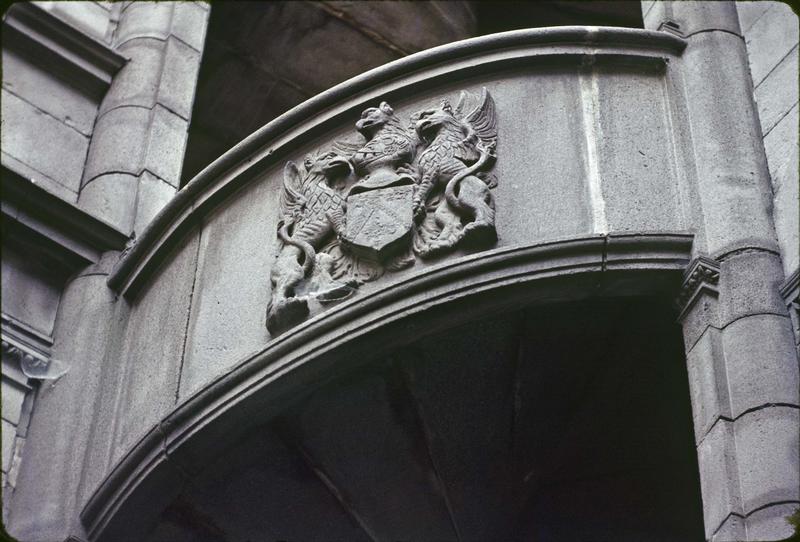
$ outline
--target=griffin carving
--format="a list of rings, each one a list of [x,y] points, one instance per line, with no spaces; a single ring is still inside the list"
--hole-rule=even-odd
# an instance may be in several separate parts
[[[336,233],[334,224],[328,217],[329,212],[341,207],[344,200],[337,183],[349,173],[350,163],[334,152],[306,157],[302,170],[293,162],[288,162],[284,169],[284,181],[280,201],[281,218],[278,224],[279,251],[277,259],[271,270],[272,298],[267,311],[267,327],[272,333],[297,323],[308,315],[308,297],[314,296],[324,303],[345,298],[353,292],[352,285],[336,281],[331,275],[334,262],[331,256],[323,252],[318,252]]]
[[[365,110],[354,127],[363,140],[357,143],[335,142],[330,151],[307,157],[301,169],[291,161],[285,166],[278,227],[279,253],[271,271],[272,299],[267,312],[267,327],[273,335],[299,323],[309,315],[309,300],[327,303],[349,297],[360,284],[413,265],[416,256],[431,257],[467,243],[484,247],[496,241],[494,222],[493,176],[487,172],[494,164],[497,133],[493,101],[486,88],[468,113],[463,113],[476,98],[463,91],[454,111],[445,99],[439,106],[415,113],[405,125],[387,102]]]
[[[422,141],[423,148],[419,158],[421,180],[414,198],[414,212],[417,217],[427,213],[426,203],[434,191],[443,187],[443,197],[432,206],[433,216],[424,222],[414,248],[421,257],[431,256],[453,248],[461,241],[473,239],[481,243],[493,241],[496,235],[494,225],[495,216],[494,201],[490,188],[491,182],[476,176],[491,167],[494,161],[497,136],[494,103],[488,92],[484,87],[479,104],[465,116],[462,112],[470,95],[463,91],[455,111],[445,99],[438,107],[425,110],[417,114],[416,131]]]

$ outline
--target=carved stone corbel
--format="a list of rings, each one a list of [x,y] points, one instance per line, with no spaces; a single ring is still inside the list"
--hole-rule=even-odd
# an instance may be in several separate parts
[[[697,301],[703,293],[711,296],[716,299],[719,295],[718,288],[720,269],[720,264],[715,260],[705,256],[699,256],[692,261],[684,274],[684,279],[680,289],[679,294],[676,300],[676,306],[680,312],[678,320],[683,321],[687,313]]]

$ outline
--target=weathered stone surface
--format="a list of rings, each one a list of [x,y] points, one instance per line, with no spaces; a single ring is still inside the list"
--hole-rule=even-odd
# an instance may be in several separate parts
[[[57,1],[37,1],[33,2],[48,11],[54,15],[81,30],[101,42],[105,42],[109,25],[109,11],[97,2],[86,1],[67,4]]]
[[[140,3],[133,2],[125,8],[115,35],[115,42],[118,46],[133,39],[142,38],[153,38],[165,40],[169,34],[172,15],[176,2]]]
[[[733,34],[740,34],[739,19],[733,2],[715,5],[711,2],[665,2],[657,1],[645,18],[645,27],[650,29],[659,30],[662,23],[667,22],[674,23],[681,34],[689,36],[702,32],[715,31],[721,31]]]
[[[2,468],[3,472],[8,472],[13,454],[14,443],[16,436],[16,426],[4,419],[2,421]]]
[[[87,136],[91,136],[98,106],[93,99],[32,62],[28,61],[15,52],[3,47],[2,55],[3,73],[3,88],[83,134]]]
[[[711,542],[740,542],[747,539],[745,520],[738,516],[730,515],[716,533],[710,538]]]
[[[6,378],[4,365],[2,384],[2,418],[10,423],[16,425],[19,423],[23,401],[27,392],[24,388],[8,378]]]
[[[87,184],[83,186],[78,201],[79,206],[124,232],[130,232],[134,226],[134,214],[136,210],[132,207],[131,202],[135,201],[139,182],[139,177],[129,173],[115,173],[111,172],[95,177]]]
[[[800,209],[797,204],[800,197],[797,190],[800,183],[798,176],[798,108],[796,105],[772,130],[764,139],[774,195],[774,220],[784,268],[784,272],[787,277],[800,266]]]
[[[797,532],[787,520],[800,506],[797,504],[777,504],[752,513],[746,518],[747,532],[749,540],[784,540]]]
[[[793,343],[791,323],[788,317],[769,315],[755,315],[742,318],[732,323],[722,331],[722,350],[718,355],[723,356],[724,369],[720,371],[721,375],[727,374],[727,385],[730,403],[730,417],[735,418],[747,410],[769,403],[800,405],[797,355]]]
[[[740,1],[735,3],[740,24],[741,31],[746,34],[752,26],[767,10],[771,8],[773,4],[778,3],[770,0],[762,0],[758,1]]]
[[[43,266],[28,258],[17,250],[4,244],[1,264],[2,272],[0,283],[0,295],[2,299],[2,311],[6,313],[48,336],[52,333],[64,278],[56,276]]]
[[[763,134],[768,135],[778,122],[782,120],[791,109],[797,106],[798,100],[798,50],[796,46],[765,78],[755,90],[755,96],[758,107],[759,117]]]
[[[84,183],[93,179],[104,173],[127,173],[138,176],[141,170],[143,155],[147,148],[152,112],[150,109],[134,106],[112,109],[98,118],[95,128],[92,144],[89,149],[84,172]]]
[[[735,421],[736,453],[743,506],[744,511],[748,513],[758,508],[774,503],[800,500],[800,409],[781,406],[774,406],[755,411],[744,415]]]
[[[189,313],[193,295],[198,246],[198,234],[189,236],[176,250],[175,256],[161,271],[160,278],[141,293],[132,307],[126,326],[125,336],[119,348],[119,363],[124,364],[125,373],[117,418],[116,447],[113,454],[113,464],[165,415],[169,412],[176,402]]]
[[[737,471],[737,446],[734,440],[734,433],[732,423],[720,420],[698,445],[698,461],[700,472],[701,488],[703,504],[706,539],[710,538],[714,532],[731,513],[743,514],[739,484],[739,475]]]
[[[758,86],[798,42],[798,18],[789,5],[779,2],[773,2],[769,9],[753,24],[745,36],[750,62],[750,67],[754,86]]]
[[[702,32],[691,37],[691,42],[682,56],[682,60],[692,138],[696,159],[698,185],[705,228],[705,246],[698,249],[712,254],[743,245],[775,247],[774,229],[767,211],[773,198],[750,88],[740,82],[747,77],[746,53],[740,37],[723,32]],[[723,64],[726,70],[718,69]]]
[[[188,120],[191,116],[192,109],[195,93],[195,86],[200,65],[201,54],[182,42],[173,38],[168,38],[164,47],[166,47],[157,99],[159,103],[184,119]],[[191,5],[187,2],[181,2],[175,7],[179,12],[184,6]],[[201,28],[205,28],[204,24]]]
[[[488,86],[498,102],[505,105],[497,109],[498,123],[504,131],[497,145],[504,158],[495,165],[496,175],[504,180],[496,187],[497,199],[503,201],[503,207],[496,217],[499,243],[512,244],[524,237],[546,239],[592,232],[593,228],[591,204],[586,180],[588,166],[585,142],[575,139],[574,135],[584,133],[586,129],[582,113],[580,88],[574,71],[544,71],[537,73],[535,85],[527,76],[510,76],[500,85]],[[547,137],[530,137],[530,133],[547,134]]]
[[[769,252],[745,251],[727,256],[720,266],[719,298],[720,310],[720,327],[724,327],[737,319],[747,315],[760,314],[773,314],[783,316],[787,314],[784,302],[779,291],[783,281],[780,257]]]
[[[100,110],[100,116],[112,109],[122,106],[138,106],[144,108],[152,108],[155,103],[164,65],[164,57],[166,45],[164,41],[152,38],[147,38],[121,45],[117,50],[131,59],[123,67],[116,75],[111,88],[104,97]]]
[[[8,525],[9,531],[22,540],[64,540],[77,520],[78,504],[76,496],[85,454],[91,443],[89,436],[92,426],[95,401],[100,385],[99,377],[107,344],[106,339],[111,321],[109,315],[113,311],[114,297],[112,292],[105,288],[105,275],[92,275],[75,278],[64,291],[54,334],[52,357],[65,363],[70,370],[56,381],[45,382],[39,389],[25,447],[25,459],[22,463]]]
[[[138,179],[138,189],[136,203],[136,215],[133,225],[133,231],[141,233],[154,217],[169,201],[174,196],[176,189],[161,179],[152,175],[149,171],[145,170]]]
[[[607,231],[652,230],[659,229],[680,230],[685,227],[679,209],[674,157],[661,80],[664,74],[652,73],[610,67],[593,70],[592,93],[597,92],[596,101],[600,105],[598,128],[592,135],[596,140],[598,152],[598,172],[606,210]]]
[[[721,332],[714,328],[707,330],[687,354],[687,364],[696,442],[700,442],[714,423],[722,416],[729,418],[731,417],[728,387]]]
[[[261,182],[238,195],[225,206],[210,217],[202,232],[194,299],[181,381],[180,397],[184,398],[251,352],[266,344],[268,337],[264,324],[266,308],[270,294],[267,282],[253,277],[268,277],[273,258],[275,238],[274,225],[278,212],[273,178]]]
[[[206,32],[208,15],[208,11],[203,5],[193,2],[175,2],[174,10],[171,23],[171,34],[198,52],[203,50]]]
[[[158,104],[152,110],[152,119],[145,154],[143,158],[142,167],[160,178],[172,186],[177,188],[180,180],[180,174],[187,135],[187,121]]]
[[[61,184],[68,189],[77,192],[79,188],[81,175],[88,146],[88,139],[79,132],[10,93],[2,90],[2,117],[3,121],[2,144],[3,151]],[[43,140],[57,142],[57,145],[47,146],[42,145]]]

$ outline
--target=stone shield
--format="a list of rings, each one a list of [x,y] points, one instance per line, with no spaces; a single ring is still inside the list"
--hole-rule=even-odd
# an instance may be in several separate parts
[[[414,187],[409,185],[377,189],[350,195],[347,199],[345,238],[352,251],[357,255],[377,261],[383,260],[402,251],[409,241],[413,225],[412,202]]]

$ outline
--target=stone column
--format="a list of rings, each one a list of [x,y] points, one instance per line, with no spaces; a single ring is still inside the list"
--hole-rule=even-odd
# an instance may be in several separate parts
[[[192,107],[209,11],[209,4],[197,2],[126,2],[114,5],[119,19],[113,38],[113,48],[130,60],[115,77],[100,106],[87,158],[78,201],[80,207],[112,224],[124,232],[141,231],[150,220],[171,198],[178,189]]]
[[[44,541],[63,541],[72,535],[77,541],[82,538],[78,515],[83,504],[78,495],[94,417],[93,412],[100,389],[103,361],[119,305],[114,294],[105,284],[108,273],[118,259],[119,252],[107,252],[98,263],[88,267],[72,279],[63,290],[55,325],[52,358],[68,366],[68,371],[57,380],[41,382],[29,428],[24,457],[19,470],[16,489],[11,498],[7,529],[17,540]]]
[[[646,28],[676,32],[689,42],[680,63],[688,112],[684,134],[692,139],[700,210],[695,250],[698,257],[688,269],[680,300],[694,420],[707,540],[773,540],[787,537],[793,530],[784,518],[800,506],[800,454],[798,450],[800,420],[798,363],[789,316],[780,294],[783,271],[772,218],[770,180],[755,107],[745,45],[733,2],[657,2],[644,5]]]

